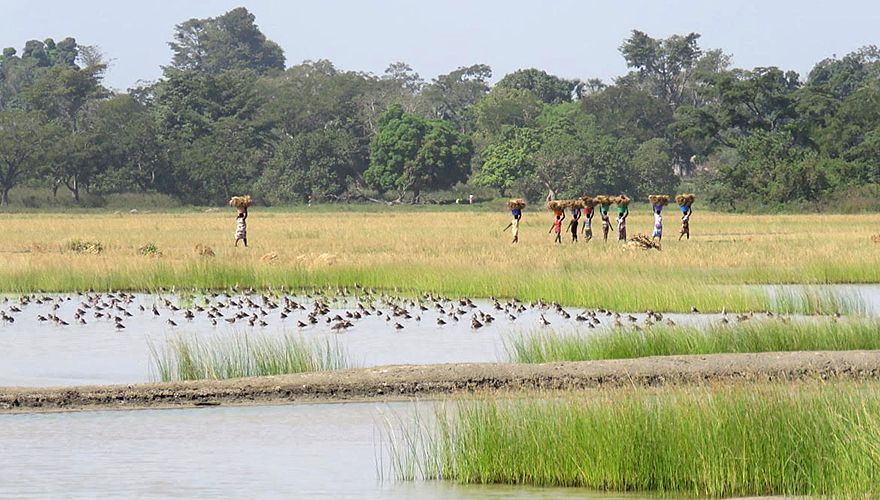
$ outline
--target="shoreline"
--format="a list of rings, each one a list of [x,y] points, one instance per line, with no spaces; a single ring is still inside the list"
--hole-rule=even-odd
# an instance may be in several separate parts
[[[668,356],[615,360],[566,362],[538,364],[490,363],[467,363],[424,365],[398,365],[240,379],[86,386],[40,387],[0,387],[0,414],[60,411],[191,408],[210,406],[272,405],[298,403],[326,403],[405,400],[519,391],[582,391],[629,387],[650,387],[723,383],[787,382],[812,380],[837,381],[880,380],[880,351],[859,351],[786,352]]]

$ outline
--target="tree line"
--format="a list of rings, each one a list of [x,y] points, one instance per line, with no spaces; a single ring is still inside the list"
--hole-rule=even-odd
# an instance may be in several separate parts
[[[540,199],[552,190],[559,198],[592,193],[625,193],[637,198],[653,193],[673,193],[684,184],[718,209],[741,210],[789,205],[819,207],[829,203],[877,199],[880,181],[880,52],[874,45],[818,62],[805,78],[777,67],[733,68],[728,53],[701,48],[696,32],[659,39],[635,29],[619,48],[630,71],[609,84],[596,79],[565,79],[534,68],[517,70],[492,83],[492,69],[483,63],[464,66],[425,82],[407,63],[393,63],[380,75],[339,69],[325,59],[287,67],[283,50],[260,31],[251,12],[241,7],[214,18],[191,19],[176,26],[170,45],[173,54],[160,80],[116,93],[102,86],[107,64],[102,53],[73,39],[28,41],[21,50],[6,48],[0,57],[0,200],[6,207],[12,188],[34,185],[79,202],[84,193],[163,193],[193,204],[218,204],[235,194],[249,193],[262,203],[273,205],[320,201],[377,201],[424,202],[430,193],[452,189],[480,189],[492,195]]]

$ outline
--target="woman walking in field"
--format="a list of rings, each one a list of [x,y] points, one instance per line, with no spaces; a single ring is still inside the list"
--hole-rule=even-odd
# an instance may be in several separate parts
[[[564,206],[559,200],[553,200],[547,203],[548,208],[554,212],[555,220],[548,233],[555,233],[555,243],[561,243],[561,230],[562,222],[565,218]]]
[[[618,214],[617,218],[618,232],[618,240],[621,241],[626,242],[627,229],[626,226],[626,220],[629,214],[628,206],[629,198],[625,196],[621,196],[617,198],[618,209],[617,207]]]
[[[507,228],[511,228],[513,239],[512,244],[518,243],[518,238],[519,226],[522,215],[522,209],[526,205],[524,200],[520,199],[513,199],[508,202],[507,207],[511,209],[512,219]]]
[[[689,240],[690,233],[689,228],[689,221],[693,211],[692,204],[695,199],[695,195],[691,194],[680,194],[676,196],[676,202],[678,203],[683,214],[681,220],[682,226],[680,231],[679,242],[684,237]]]
[[[235,241],[234,246],[238,246],[239,241],[243,241],[245,247],[248,247],[247,234],[247,225],[246,220],[248,216],[248,209],[252,202],[251,198],[248,194],[247,196],[235,196],[230,199],[229,205],[237,209],[238,211],[236,220]]]
[[[248,245],[247,236],[247,226],[246,221],[248,213],[246,208],[238,213],[236,221],[235,240],[235,246],[238,246],[239,241],[243,241],[245,247],[249,246]]]
[[[669,197],[666,195],[650,195],[649,200],[653,207],[654,221],[654,225],[652,235],[652,239],[657,240],[658,242],[662,241],[662,234],[663,230],[662,221],[662,209],[668,202]]]
[[[594,202],[589,198],[585,198],[584,201],[585,206],[584,209],[584,218],[583,227],[584,237],[586,242],[590,242],[593,238],[592,227],[592,220],[594,213]]]
[[[602,221],[603,241],[607,243],[609,230],[613,230],[611,226],[609,212],[611,200],[608,196],[598,196],[596,199],[600,206],[600,216]]]
[[[581,204],[579,200],[573,202],[570,208],[571,214],[572,219],[569,224],[569,228],[571,232],[572,243],[576,243],[578,239],[579,221],[582,214],[581,208]]]

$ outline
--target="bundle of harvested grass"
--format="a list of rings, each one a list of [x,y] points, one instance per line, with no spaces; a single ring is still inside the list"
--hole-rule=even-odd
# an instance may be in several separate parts
[[[669,200],[669,195],[648,195],[649,202],[653,205],[657,205],[664,206],[668,204]]]
[[[681,206],[691,206],[695,200],[695,195],[691,193],[692,194],[682,194],[676,195],[675,199],[677,204]]]
[[[631,201],[631,200],[628,196],[624,195],[619,195],[621,196],[614,197],[613,200],[618,206],[622,207],[626,207]]]
[[[229,201],[229,206],[240,209],[247,209],[252,203],[252,199],[250,195],[243,196],[233,196]]]
[[[870,237],[870,238],[872,242],[876,244],[880,244],[880,234],[875,234]]]
[[[585,207],[584,202],[580,199],[575,199],[573,200],[567,200],[566,203],[567,208],[577,208],[581,209]]]
[[[585,208],[591,208],[598,204],[599,202],[597,196],[596,198],[588,196],[585,196],[581,198],[581,202],[582,202]]]
[[[261,256],[260,261],[265,264],[274,264],[278,262],[279,257],[277,252],[270,252]]]
[[[597,204],[604,205],[609,205],[613,202],[612,197],[610,197],[606,195],[597,195],[594,199]]]
[[[196,255],[203,257],[212,257],[216,255],[210,246],[199,243],[194,247],[194,251]]]
[[[520,209],[520,210],[526,207],[526,203],[523,199],[519,198],[515,198],[517,199],[510,199],[507,203],[507,207],[512,210],[515,209]]]
[[[98,241],[76,239],[65,242],[61,251],[64,251],[79,254],[91,254],[96,255],[100,254],[104,251],[104,247],[102,243]]]
[[[643,234],[638,234],[627,242],[626,247],[629,249],[635,249],[648,250],[652,249],[661,250],[660,244],[647,236]]]
[[[565,205],[559,200],[552,200],[547,203],[547,205],[548,209],[555,212],[558,211],[562,211],[565,207]]]

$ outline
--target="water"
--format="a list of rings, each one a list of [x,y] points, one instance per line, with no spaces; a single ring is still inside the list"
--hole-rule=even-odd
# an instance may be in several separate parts
[[[624,498],[600,495],[580,489],[541,489],[525,487],[480,487],[456,485],[436,481],[407,483],[380,479],[388,459],[382,459],[384,430],[390,422],[406,421],[417,411],[430,412],[431,404],[392,403],[339,404],[212,408],[177,410],[108,411],[7,415],[0,415],[0,498],[170,498],[286,498],[317,497],[347,499],[394,498],[444,499],[453,498]]]
[[[91,301],[85,296],[52,296],[41,304],[32,301],[22,306],[16,297],[0,304],[0,310],[14,318],[14,323],[0,321],[0,386],[45,386],[149,382],[155,379],[150,343],[161,349],[169,336],[192,335],[201,338],[230,336],[243,333],[274,336],[289,334],[340,343],[357,366],[501,361],[505,359],[504,339],[512,335],[543,329],[562,330],[585,327],[575,319],[581,309],[567,308],[568,320],[554,308],[528,307],[511,320],[504,311],[498,311],[490,301],[475,301],[475,308],[447,302],[442,304],[445,315],[427,302],[428,311],[404,303],[412,318],[400,316],[385,320],[391,309],[378,301],[374,304],[383,313],[352,320],[354,327],[340,332],[332,330],[334,322],[326,323],[325,318],[357,311],[355,299],[330,303],[331,312],[320,317],[317,324],[301,328],[296,325],[300,321],[306,322],[313,304],[312,299],[294,298],[308,309],[291,311],[286,319],[281,319],[283,308],[263,309],[267,314],[260,317],[260,307],[229,305],[230,301],[242,305],[243,296],[228,299],[223,296],[212,299],[211,304],[226,304],[214,326],[204,310],[191,320],[184,318],[186,308],[201,304],[203,299],[188,300],[150,295],[136,295],[115,308],[105,294],[88,309],[82,305]],[[711,315],[665,315],[679,324],[702,324],[718,317]],[[231,324],[224,320],[241,311],[265,321],[267,326],[250,326],[246,318]],[[472,328],[471,318],[482,313],[491,314],[496,320],[479,329]],[[600,314],[597,330],[612,328],[615,318]],[[64,326],[37,318],[53,314],[69,324]],[[125,329],[117,329],[113,320],[106,316],[107,311],[121,319]],[[86,324],[79,324],[75,318],[77,309],[87,311],[83,318]],[[448,315],[452,310],[465,311],[457,322]],[[639,322],[644,321],[645,314],[635,314]],[[540,322],[542,316],[551,324],[547,327]],[[437,325],[438,318],[446,321],[447,325]],[[157,306],[158,317],[150,310]],[[127,310],[131,317],[126,316],[119,309]],[[625,314],[620,320],[629,323]],[[168,325],[169,319],[178,325]],[[399,323],[404,329],[394,328]]]

